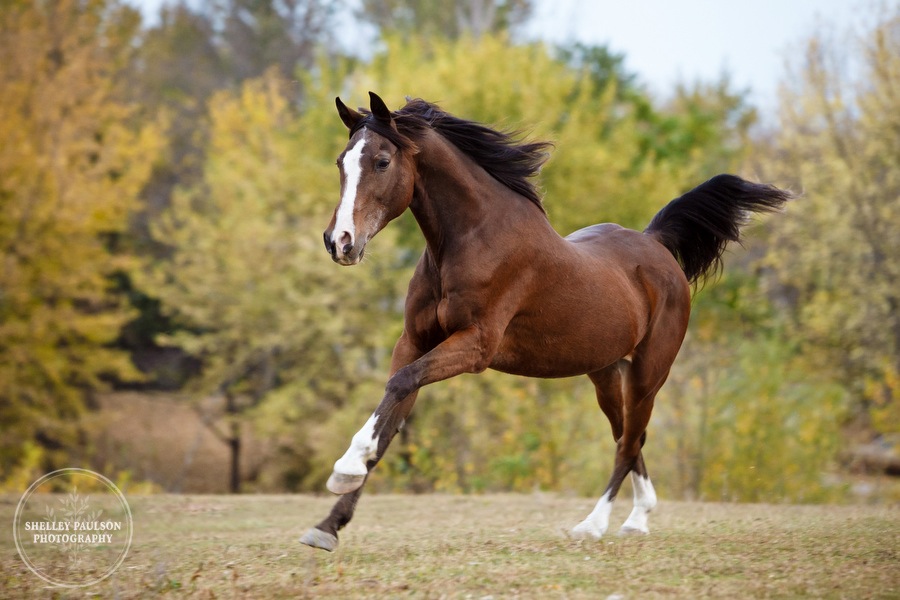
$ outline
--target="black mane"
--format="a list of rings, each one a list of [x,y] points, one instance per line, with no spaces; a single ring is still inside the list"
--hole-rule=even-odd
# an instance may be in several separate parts
[[[528,199],[544,211],[540,194],[530,178],[537,174],[548,157],[548,152],[552,145],[548,142],[523,142],[518,132],[499,131],[477,122],[461,119],[443,111],[438,106],[421,99],[412,99],[403,108],[392,113],[397,130],[392,129],[368,114],[350,133],[350,137],[362,127],[368,127],[378,134],[388,139],[402,150],[413,149],[425,130],[429,128],[439,133],[504,185]]]

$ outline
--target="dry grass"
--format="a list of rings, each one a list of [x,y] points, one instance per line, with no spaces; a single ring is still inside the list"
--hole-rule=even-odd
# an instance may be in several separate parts
[[[571,541],[563,533],[592,509],[592,500],[546,495],[443,496],[364,496],[354,522],[342,533],[340,548],[332,555],[296,543],[302,532],[326,514],[333,498],[302,496],[160,496],[130,497],[136,533],[128,559],[112,577],[94,587],[72,591],[47,589],[19,561],[8,526],[0,542],[0,595],[11,598],[62,597],[148,598],[163,595],[196,598],[680,598],[900,598],[900,510],[896,507],[751,505],[663,502],[651,518],[652,535],[635,537],[609,536],[598,542]],[[0,521],[10,525],[18,498],[0,498]],[[623,497],[613,512],[615,525],[625,520],[631,504]]]

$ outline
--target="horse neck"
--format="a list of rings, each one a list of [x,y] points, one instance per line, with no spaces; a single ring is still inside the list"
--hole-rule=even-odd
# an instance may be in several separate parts
[[[422,231],[429,250],[439,264],[444,254],[457,254],[463,250],[478,250],[478,245],[486,245],[495,237],[498,223],[508,224],[516,219],[545,218],[539,209],[502,184],[452,144],[434,131],[428,131],[422,140],[416,142],[420,150],[416,157],[417,171],[414,196],[410,208]]]

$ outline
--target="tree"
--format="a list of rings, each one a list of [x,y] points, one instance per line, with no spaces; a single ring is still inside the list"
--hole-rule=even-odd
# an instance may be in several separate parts
[[[227,86],[230,82],[226,65],[216,41],[217,35],[212,17],[182,4],[163,6],[160,11],[158,24],[144,32],[142,42],[136,52],[135,59],[128,65],[128,75],[134,100],[142,103],[148,111],[165,115],[167,148],[166,161],[158,166],[144,196],[146,204],[146,217],[138,225],[138,233],[145,239],[147,223],[161,210],[167,206],[172,190],[177,184],[188,185],[197,178],[202,160],[201,150],[205,142],[207,101],[214,92]]]
[[[0,16],[0,159],[0,257],[0,422],[5,433],[0,448],[0,480],[9,475],[22,458],[38,448],[44,452],[42,467],[60,466],[62,451],[77,449],[77,419],[85,405],[85,392],[102,389],[109,380],[137,376],[126,355],[110,346],[131,314],[112,277],[131,268],[135,260],[124,234],[141,190],[160,151],[161,141],[156,128],[135,124],[135,107],[123,101],[122,79],[116,77],[131,55],[140,20],[135,10],[105,0],[65,1],[48,3],[5,1]]]
[[[728,264],[726,278],[696,295],[691,328],[678,360],[655,405],[645,456],[672,497],[724,501],[815,502],[841,498],[845,490],[825,476],[836,471],[836,458],[842,442],[840,429],[846,414],[847,392],[835,378],[820,374],[810,376],[815,363],[779,325],[778,315],[759,288],[757,276],[739,264]]]
[[[293,79],[299,69],[310,69],[313,65],[318,47],[326,42],[330,33],[331,19],[335,4],[320,0],[229,0],[223,8],[224,26],[221,37],[223,55],[236,82],[258,77],[273,66],[277,66],[285,79]]]
[[[900,257],[897,250],[900,239],[900,19],[900,8],[884,9],[874,28],[857,38],[851,56],[857,59],[857,70],[844,70],[847,48],[834,45],[821,35],[813,37],[782,88],[781,121],[768,161],[759,166],[780,181],[791,182],[805,194],[776,225],[776,232],[766,259],[772,293],[790,314],[795,334],[822,358],[821,369],[835,370],[857,399],[857,414],[870,416],[882,432],[900,432],[896,381],[900,368]]]
[[[226,431],[218,431],[232,453],[232,492],[240,491],[240,447],[244,428],[259,425],[273,441],[273,454],[289,447],[296,462],[308,461],[314,447],[310,430],[334,410],[347,403],[354,387],[366,381],[376,347],[384,357],[388,348],[371,341],[382,333],[370,326],[374,317],[395,307],[379,304],[391,297],[377,276],[378,269],[336,274],[320,240],[334,204],[334,158],[342,132],[339,120],[321,118],[321,111],[310,110],[301,118],[289,102],[286,82],[271,70],[264,77],[246,82],[237,94],[222,91],[210,100],[211,131],[200,183],[177,191],[171,206],[153,227],[154,239],[170,248],[168,254],[140,284],[162,297],[164,313],[180,325],[179,331],[161,341],[178,346],[202,361],[202,372],[190,385],[197,396],[221,395],[223,413],[207,416],[211,427],[223,418]],[[264,476],[276,480],[281,475],[268,473]],[[390,233],[383,240],[390,246]],[[301,481],[308,473],[295,475]]]
[[[533,7],[532,0],[455,0],[451,2],[436,0],[418,0],[411,2],[400,0],[363,0],[363,6],[356,16],[361,20],[375,25],[382,34],[400,34],[457,39],[466,34],[478,39],[483,35],[508,31],[513,27],[524,22],[531,14]]]
[[[180,3],[161,6],[158,23],[146,30],[128,68],[132,97],[165,124],[167,146],[164,160],[156,165],[150,182],[143,192],[144,210],[131,222],[134,239],[146,256],[160,256],[165,250],[151,240],[149,229],[160,213],[168,207],[174,190],[199,185],[210,134],[209,101],[213,94],[222,90],[236,91],[244,81],[262,76],[267,69],[276,68],[285,80],[294,84],[283,86],[291,101],[299,102],[303,95],[302,74],[313,67],[319,48],[327,47],[335,5],[319,0],[230,0],[226,2]],[[194,368],[194,363],[176,348],[160,348],[154,341],[155,335],[172,331],[173,323],[159,312],[160,298],[151,290],[141,288],[125,277],[123,283],[139,316],[126,328],[122,340],[154,386],[170,388],[179,386]]]

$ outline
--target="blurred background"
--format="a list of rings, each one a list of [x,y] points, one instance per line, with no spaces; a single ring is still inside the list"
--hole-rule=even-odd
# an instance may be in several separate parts
[[[1,0],[0,20],[0,492],[21,493],[44,472],[74,466],[96,469],[131,493],[320,492],[334,462],[382,396],[390,350],[401,329],[405,287],[424,244],[409,214],[378,235],[361,267],[337,268],[321,246],[321,234],[339,197],[335,161],[347,138],[332,101],[339,94],[352,107],[376,90],[396,110],[408,95],[438,102],[449,112],[554,141],[557,147],[539,179],[550,219],[561,233],[606,220],[641,230],[663,204],[719,172],[731,172],[803,193],[786,211],[751,226],[746,247],[731,247],[722,279],[697,293],[689,336],[656,405],[644,454],[661,498],[772,502],[899,502],[900,491],[900,3],[863,4],[853,13],[770,14],[767,2],[745,15],[714,8],[720,3],[547,3],[536,0],[226,0],[131,3],[114,0]],[[537,381],[489,372],[443,382],[424,389],[411,419],[370,481],[370,490],[425,492],[551,491],[597,496],[611,471],[614,443],[588,379]],[[694,64],[712,46],[717,58]],[[684,13],[653,12],[670,4]]]

